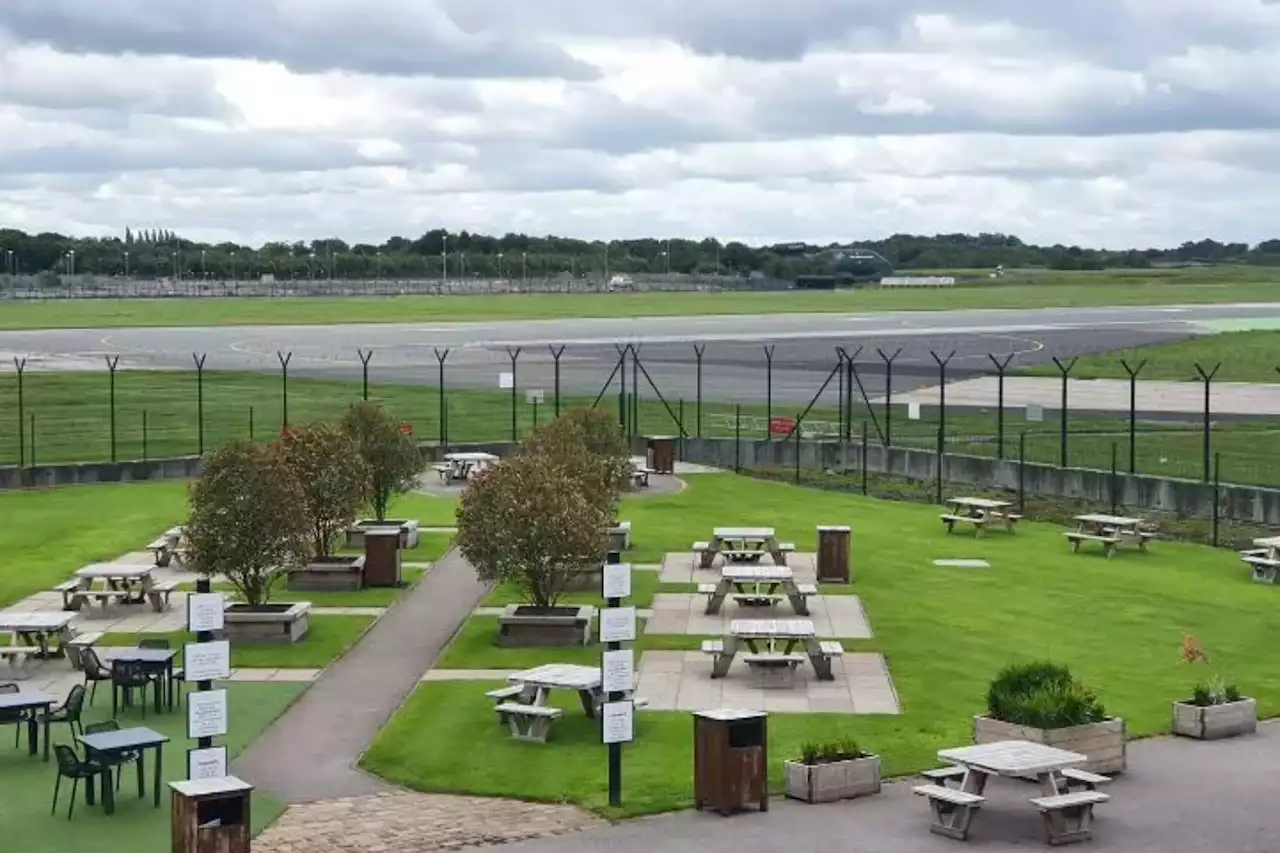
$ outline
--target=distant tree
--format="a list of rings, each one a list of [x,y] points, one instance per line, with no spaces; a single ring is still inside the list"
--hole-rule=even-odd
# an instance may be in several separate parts
[[[570,470],[544,454],[519,454],[476,477],[462,494],[457,512],[457,546],[482,581],[507,581],[518,585],[530,606],[551,608],[581,572],[600,563],[606,544],[608,513],[598,500],[593,500]]]
[[[191,564],[201,572],[224,575],[250,607],[258,608],[267,602],[275,570],[305,562],[310,534],[303,510],[304,493],[286,462],[282,447],[277,441],[267,445],[238,441],[223,445],[205,456],[201,474],[189,488],[189,513],[185,526]]]
[[[353,438],[368,469],[369,477],[367,499],[379,521],[385,520],[391,500],[396,496],[411,491],[424,467],[422,458],[411,436],[402,434],[398,423],[379,405],[366,401],[350,408],[342,420],[342,429]]]
[[[557,466],[567,469],[586,495],[600,504],[612,517],[616,512],[621,496],[628,484],[631,469],[629,447],[616,419],[604,410],[583,408],[568,411],[557,418],[540,426],[520,444],[519,453],[546,455]]]
[[[336,425],[316,423],[290,429],[280,440],[287,466],[300,487],[303,511],[309,530],[312,556],[322,558],[331,556],[336,537],[355,521],[358,512],[368,494],[371,480],[369,465],[360,454],[360,448],[353,436]]]

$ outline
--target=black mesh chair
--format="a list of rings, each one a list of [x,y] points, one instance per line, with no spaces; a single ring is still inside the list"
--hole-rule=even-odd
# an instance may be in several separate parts
[[[29,719],[26,711],[19,709],[0,711],[0,725],[15,725],[15,748],[19,745],[23,727]],[[20,692],[19,685],[10,682],[0,683],[0,694],[15,694]]]
[[[73,739],[77,733],[83,734],[83,726],[81,722],[81,717],[86,695],[86,690],[82,684],[73,685],[63,703],[47,712],[40,712],[36,714],[35,719],[37,723],[67,723],[70,727]]]
[[[104,665],[94,649],[90,647],[84,647],[80,653],[85,686],[90,686],[89,693],[89,704],[92,706],[96,693],[96,684],[103,681],[110,682],[112,678],[111,669]]]
[[[51,815],[56,813],[61,780],[67,778],[72,780],[72,787],[67,819],[71,819],[76,799],[76,794],[79,781],[84,779],[88,785],[94,784],[94,779],[105,771],[105,767],[97,762],[80,759],[73,748],[64,744],[58,744],[53,747],[57,763],[57,770]]]
[[[185,682],[185,675],[183,669],[175,666],[170,671],[169,681],[167,687],[170,692],[170,696],[176,696],[179,705],[181,705],[182,695],[182,687]],[[162,649],[167,650],[171,648],[169,640],[162,638],[147,638],[139,641],[138,647],[144,649]]]
[[[113,718],[119,714],[119,700],[122,692],[126,707],[132,703],[133,691],[139,688],[142,693],[141,705],[143,718],[146,718],[146,692],[148,685],[158,691],[159,687],[151,669],[141,662],[113,660],[111,665]]]
[[[120,784],[121,768],[132,764],[136,765],[140,783],[138,787],[142,787],[141,781],[143,773],[143,768],[141,762],[141,753],[136,751],[116,753],[110,756],[97,757],[93,759],[95,763],[116,770],[115,786],[118,790]],[[113,732],[121,730],[119,725],[114,719],[102,722],[91,724],[84,728],[84,734],[89,735],[105,732]]]

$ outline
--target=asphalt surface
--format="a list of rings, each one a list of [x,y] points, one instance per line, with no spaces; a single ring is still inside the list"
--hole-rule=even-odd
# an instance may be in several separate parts
[[[517,387],[551,389],[554,379],[552,348],[564,347],[560,362],[563,393],[593,394],[606,385],[625,345],[634,346],[648,375],[632,370],[647,395],[650,379],[666,397],[693,399],[698,385],[694,343],[703,346],[702,388],[706,400],[757,402],[766,397],[766,347],[772,347],[774,400],[803,403],[812,397],[838,362],[837,346],[856,356],[860,377],[872,395],[885,390],[885,358],[899,352],[891,370],[893,390],[909,390],[936,382],[939,370],[931,352],[943,358],[954,351],[947,379],[969,377],[993,371],[988,354],[1013,357],[1013,366],[1181,338],[1207,330],[1206,322],[1280,317],[1280,304],[1098,308],[1066,308],[853,314],[800,314],[518,321],[445,324],[377,324],[16,331],[0,332],[0,365],[25,356],[31,369],[103,369],[104,356],[120,356],[121,369],[191,369],[193,353],[207,354],[206,370],[279,371],[279,356],[289,355],[289,375],[352,378],[361,376],[360,351],[371,352],[370,381],[435,385],[439,376],[439,358],[445,358],[445,383],[451,387],[497,388],[500,373],[511,372],[514,356]],[[833,380],[828,392],[834,400],[837,386]]]

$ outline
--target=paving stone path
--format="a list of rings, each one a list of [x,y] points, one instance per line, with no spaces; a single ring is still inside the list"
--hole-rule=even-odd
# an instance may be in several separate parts
[[[252,842],[256,853],[419,853],[553,836],[602,825],[601,821],[574,807],[513,801],[402,792],[387,794],[336,799],[290,807],[283,817]]]
[[[486,587],[477,580],[473,570],[455,550],[449,553],[411,590],[390,608],[351,651],[326,670],[290,710],[275,722],[233,765],[233,771],[289,804],[381,793],[390,787],[355,768],[359,757],[486,593]]]

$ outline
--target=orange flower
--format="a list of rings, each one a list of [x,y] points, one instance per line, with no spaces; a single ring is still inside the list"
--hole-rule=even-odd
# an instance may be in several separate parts
[[[1184,634],[1181,645],[1181,656],[1183,661],[1187,663],[1202,662],[1208,663],[1208,657],[1206,652],[1199,642],[1193,635]]]

